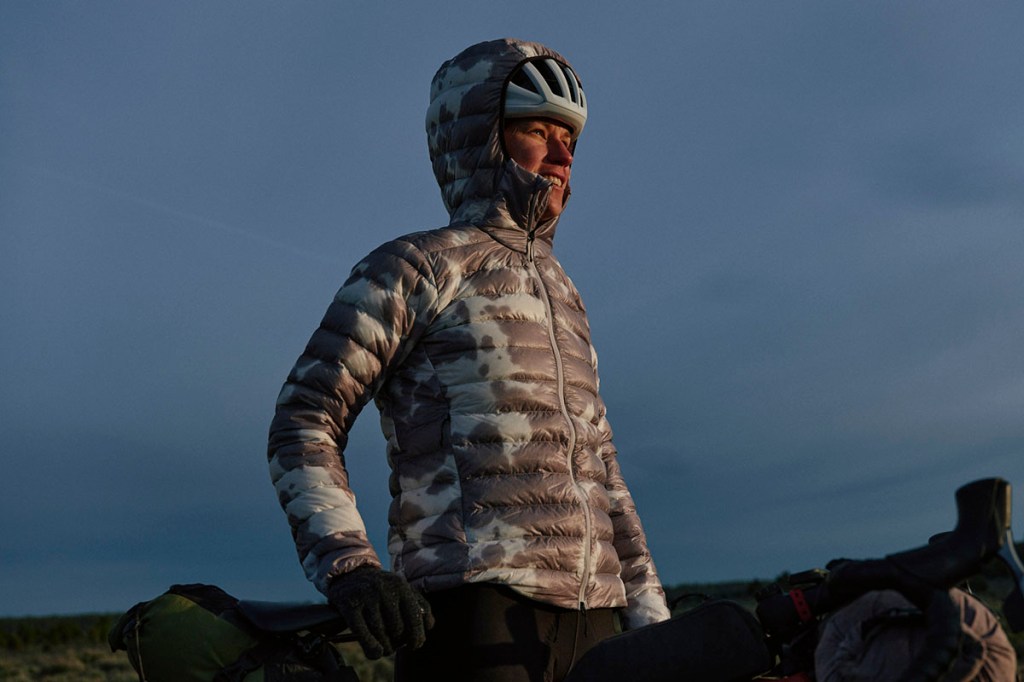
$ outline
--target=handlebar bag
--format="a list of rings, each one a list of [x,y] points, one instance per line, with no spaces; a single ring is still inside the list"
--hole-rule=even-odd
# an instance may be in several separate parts
[[[109,633],[108,641],[113,651],[125,650],[140,679],[149,682],[272,682],[301,679],[305,682],[357,682],[354,672],[343,663],[334,648],[324,643],[307,653],[297,635],[288,636],[272,635],[255,628],[243,618],[237,608],[238,600],[216,586],[200,584],[171,585],[168,591],[152,600],[137,604],[127,611]]]
[[[573,668],[566,682],[593,682],[629,680],[633,682],[677,682],[684,679],[690,682],[720,682],[745,681],[771,668],[773,660],[764,641],[764,633],[752,613],[737,603],[726,600],[709,600],[669,620],[624,632],[603,641],[588,651]]]
[[[922,613],[901,594],[892,590],[869,592],[834,613],[823,623],[815,655],[815,669],[818,682],[872,682],[905,678],[926,646],[927,624]],[[941,679],[950,682],[981,680],[988,682],[1014,682],[1017,678],[1017,661],[1014,649],[998,619],[981,601],[959,589],[952,589],[949,593],[959,613],[960,640],[956,656]]]

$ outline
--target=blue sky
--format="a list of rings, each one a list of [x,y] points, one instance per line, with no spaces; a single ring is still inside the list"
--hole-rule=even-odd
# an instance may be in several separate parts
[[[760,577],[817,566],[836,556],[875,556],[918,544],[954,523],[953,490],[963,482],[994,474],[1024,486],[1024,267],[1024,47],[1018,37],[1024,11],[1020,3],[765,2],[521,3],[416,2],[94,2],[7,0],[0,5],[0,430],[7,476],[0,502],[0,615],[117,610],[159,593],[173,582],[212,582],[251,599],[314,599],[303,577],[265,469],[265,438],[278,388],[350,267],[382,240],[447,222],[427,158],[423,124],[429,80],[440,63],[473,42],[508,35],[545,42],[569,57],[583,78],[592,112],[574,163],[572,199],[559,226],[555,249],[587,301],[616,443],[666,583]],[[347,455],[359,502],[378,550],[384,552],[387,469],[374,409],[359,420]]]

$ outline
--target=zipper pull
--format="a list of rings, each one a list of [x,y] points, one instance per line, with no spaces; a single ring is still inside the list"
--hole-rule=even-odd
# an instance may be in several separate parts
[[[529,262],[534,262],[534,251],[535,231],[531,230],[528,234],[527,247],[526,252],[527,258]]]

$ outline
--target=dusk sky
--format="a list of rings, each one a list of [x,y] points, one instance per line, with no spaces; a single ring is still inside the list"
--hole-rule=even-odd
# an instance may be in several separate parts
[[[591,112],[573,167],[573,196],[558,227],[555,250],[586,302],[620,459],[664,583],[760,578],[822,565],[834,556],[873,557],[920,544],[955,523],[954,490],[976,477],[1001,476],[1017,486],[1017,538],[1024,536],[1024,8],[1021,2],[714,0],[699,2],[485,2],[0,0],[0,431],[5,475],[0,503],[0,616],[123,610],[180,582],[207,582],[252,599],[313,599],[266,471],[266,436],[280,384],[353,264],[384,240],[448,223],[427,157],[424,122],[430,78],[441,63],[474,42],[505,36],[541,41],[564,54],[581,75]],[[386,562],[387,467],[377,413],[371,404],[359,419],[347,455],[359,507]]]

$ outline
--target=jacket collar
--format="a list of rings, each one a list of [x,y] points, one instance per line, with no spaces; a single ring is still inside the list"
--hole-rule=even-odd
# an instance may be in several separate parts
[[[501,169],[496,184],[497,188],[493,195],[465,201],[452,215],[450,226],[469,225],[475,226],[508,248],[525,254],[531,236],[536,243],[547,245],[542,251],[550,251],[556,230],[558,218],[540,221],[551,192],[550,182],[520,167],[508,159]]]

